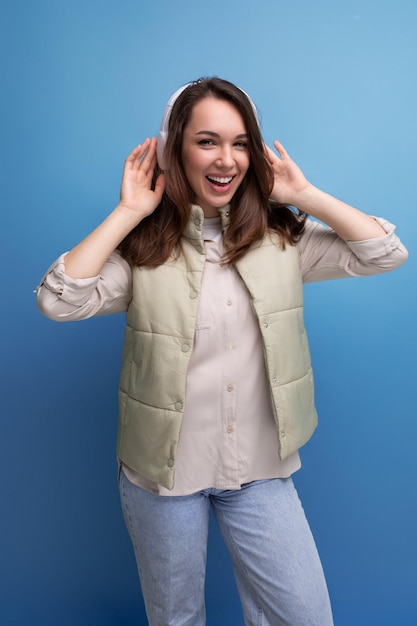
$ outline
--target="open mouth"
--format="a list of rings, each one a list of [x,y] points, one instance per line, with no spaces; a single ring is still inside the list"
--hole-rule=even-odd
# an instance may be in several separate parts
[[[207,180],[214,186],[218,188],[225,188],[229,186],[232,181],[235,177],[235,176],[220,177],[214,176],[206,176]]]

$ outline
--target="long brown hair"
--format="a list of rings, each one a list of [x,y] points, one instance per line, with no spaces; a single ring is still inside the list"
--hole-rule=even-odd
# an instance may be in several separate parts
[[[189,219],[191,205],[194,200],[194,194],[185,175],[181,156],[184,130],[190,119],[194,105],[203,98],[212,97],[227,101],[234,105],[242,117],[247,131],[250,162],[245,178],[230,203],[230,223],[224,235],[223,243],[225,251],[224,262],[232,264],[244,255],[253,243],[262,239],[269,229],[280,235],[281,245],[296,243],[304,228],[306,215],[271,201],[269,197],[273,187],[273,171],[265,155],[264,146],[257,119],[250,101],[244,92],[228,81],[213,77],[198,80],[185,88],[173,105],[169,121],[167,142],[164,151],[166,185],[162,200],[157,209],[128,234],[119,246],[120,254],[132,265],[156,267],[164,263],[172,253],[180,254],[180,238]],[[157,165],[154,180],[160,172]]]

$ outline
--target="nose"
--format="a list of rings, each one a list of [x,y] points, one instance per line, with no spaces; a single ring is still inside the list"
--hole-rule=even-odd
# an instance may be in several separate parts
[[[235,162],[233,151],[233,146],[229,145],[223,145],[217,159],[219,164],[224,168],[229,168],[233,166]]]

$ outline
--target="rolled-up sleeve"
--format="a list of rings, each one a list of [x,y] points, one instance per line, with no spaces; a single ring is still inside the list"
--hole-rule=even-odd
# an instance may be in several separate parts
[[[132,274],[130,265],[115,251],[108,259],[99,275],[94,277],[81,279],[74,279],[65,274],[65,254],[61,255],[49,268],[36,289],[36,299],[38,308],[42,314],[56,321],[75,321],[85,319],[97,315],[102,315],[126,311],[131,299],[132,289]]]
[[[380,237],[359,241],[344,241],[331,229],[319,223],[311,221],[306,222],[306,228],[299,242],[300,257],[303,279],[304,283],[354,276],[369,276],[394,270],[403,264],[408,257],[408,252],[395,233],[395,226],[383,218],[374,218],[383,228],[386,233]]]

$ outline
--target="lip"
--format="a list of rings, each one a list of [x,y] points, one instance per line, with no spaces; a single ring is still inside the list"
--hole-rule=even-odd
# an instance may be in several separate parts
[[[212,191],[216,193],[225,193],[229,192],[237,175],[235,174],[215,173],[217,174],[210,174],[206,176],[207,183]],[[230,182],[221,182],[226,181],[230,178]],[[218,179],[216,184],[216,180],[211,179]]]

